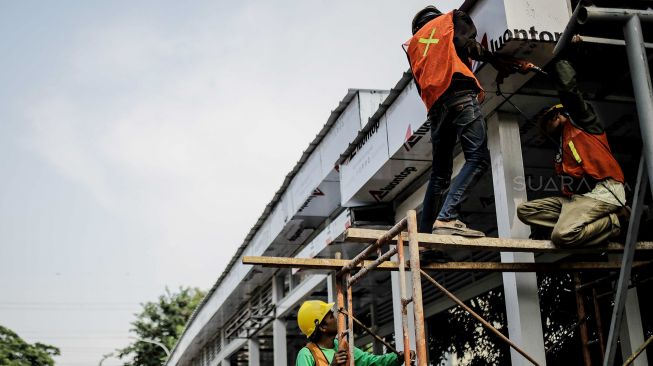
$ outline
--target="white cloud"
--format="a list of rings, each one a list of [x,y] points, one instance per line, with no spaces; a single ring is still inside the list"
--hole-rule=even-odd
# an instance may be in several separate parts
[[[30,149],[80,192],[88,192],[88,198],[106,211],[101,224],[73,223],[69,233],[51,237],[53,247],[81,236],[78,252],[65,268],[66,284],[47,282],[61,296],[75,297],[82,293],[92,301],[94,285],[100,297],[111,283],[111,296],[133,296],[161,291],[164,284],[212,285],[283,180],[349,87],[392,87],[407,66],[399,44],[403,42],[413,10],[422,6],[390,2],[302,2],[266,3],[246,2],[228,6],[223,2],[211,2],[201,6],[184,4],[184,14],[177,16],[158,8],[149,13],[129,13],[128,4],[123,14],[83,13],[84,27],[75,28],[50,47],[57,50],[49,60],[39,58],[39,80],[24,85],[21,115],[29,122],[25,127]],[[95,234],[124,252],[98,251],[91,239]],[[96,267],[101,269],[92,276],[80,276]],[[84,358],[72,355],[63,357],[68,360]],[[45,27],[57,33],[61,27]],[[79,233],[84,230],[93,231],[84,236]]]

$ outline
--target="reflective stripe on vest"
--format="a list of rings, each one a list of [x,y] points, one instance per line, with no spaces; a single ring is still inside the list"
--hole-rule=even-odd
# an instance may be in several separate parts
[[[582,164],[582,160],[576,149],[574,144],[573,141],[568,141],[568,145],[573,155],[573,156],[578,164]]]
[[[458,57],[453,42],[454,31],[453,26],[453,11],[437,17],[426,24],[407,42],[407,53],[412,72],[421,92],[421,97],[427,109],[431,108],[438,99],[449,88],[454,73],[460,73],[474,80],[480,91],[482,89],[474,74],[466,63]]]

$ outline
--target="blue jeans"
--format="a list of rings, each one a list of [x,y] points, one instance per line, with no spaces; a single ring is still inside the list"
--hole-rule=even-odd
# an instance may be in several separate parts
[[[433,149],[432,155],[433,159],[431,175],[423,203],[423,210],[419,228],[420,232],[430,233],[436,217],[436,211],[451,181],[453,161],[453,152],[457,138],[459,139],[465,159],[464,165],[447,193],[437,219],[445,221],[459,219],[460,204],[468,197],[466,193],[486,171],[489,165],[489,152],[487,148],[487,140],[486,123],[481,113],[480,107],[475,94],[470,92],[465,94],[439,101],[429,111],[428,117],[431,123],[431,137]]]

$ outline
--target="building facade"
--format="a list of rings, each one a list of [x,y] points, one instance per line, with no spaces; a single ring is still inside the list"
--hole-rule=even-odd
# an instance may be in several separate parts
[[[333,258],[337,252],[350,259],[363,249],[361,244],[343,242],[343,235],[348,226],[386,228],[400,220],[410,208],[420,211],[431,163],[430,125],[410,73],[398,72],[399,82],[389,90],[349,90],[283,183],[218,280],[194,314],[166,364],[170,366],[293,365],[297,351],[307,342],[296,325],[296,311],[304,299],[313,298],[334,301],[333,275],[314,271],[264,268],[241,264],[242,256],[283,256],[303,258]],[[516,205],[527,200],[554,194],[557,187],[551,182],[553,146],[541,137],[529,117],[557,100],[553,85],[543,77],[531,74],[512,76],[501,86],[504,96],[496,95],[495,71],[491,66],[476,64],[474,70],[487,92],[482,109],[487,120],[491,167],[463,205],[465,220],[491,237],[528,238],[531,230],[516,218]],[[469,0],[460,5],[476,22],[480,41],[491,50],[525,58],[543,66],[552,59],[552,49],[568,23],[573,4],[565,0]],[[557,344],[549,338],[551,311],[542,299],[542,278],[533,273],[451,273],[438,273],[438,279],[465,301],[489,294],[500,294],[504,324],[511,339],[544,365]],[[581,82],[590,90],[590,102],[601,115],[616,155],[622,165],[628,181],[632,183],[640,152],[632,94],[615,84],[607,89],[600,79],[600,66],[589,67]],[[379,272],[366,277],[354,289],[357,317],[366,320],[378,334],[402,348],[398,277],[395,273]],[[628,355],[643,342],[647,320],[643,321],[639,308],[645,306],[636,288],[630,291],[622,337],[622,354]],[[425,315],[429,340],[437,338],[443,320],[452,312],[453,303],[435,290],[424,286]],[[575,259],[561,255],[535,255],[531,253],[456,252],[451,255],[459,261],[547,262]],[[384,348],[362,333],[356,338],[357,345],[381,353]],[[506,348],[502,350],[513,365],[529,364],[524,358]],[[454,158],[454,178],[465,161],[459,148]],[[606,50],[590,47],[586,59]],[[619,66],[621,54],[605,61]],[[634,364],[647,365],[645,354]],[[442,362],[456,364],[454,355]],[[576,312],[576,304],[566,310]]]

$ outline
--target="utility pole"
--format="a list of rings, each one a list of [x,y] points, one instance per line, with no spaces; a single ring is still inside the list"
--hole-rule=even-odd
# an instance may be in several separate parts
[[[162,348],[166,354],[167,358],[171,357],[170,356],[170,352],[167,347],[163,344],[155,340],[142,338],[132,337],[130,337],[130,338],[135,340],[156,345]]]

